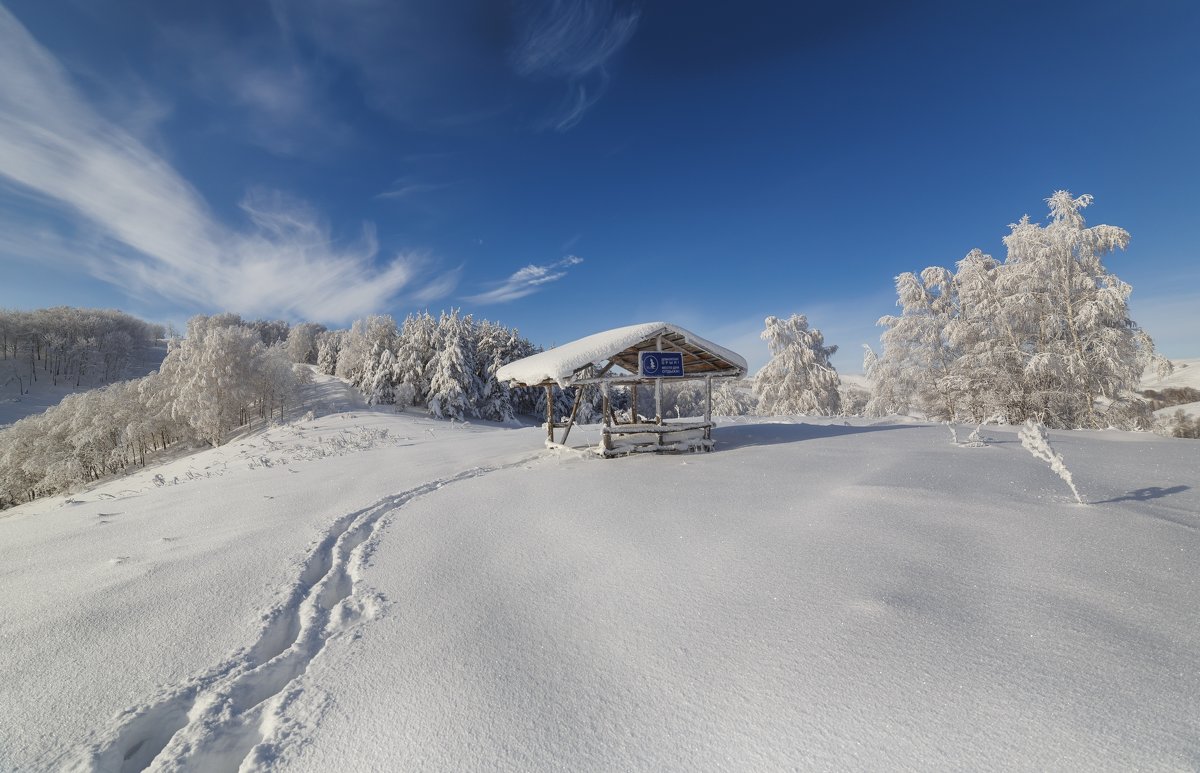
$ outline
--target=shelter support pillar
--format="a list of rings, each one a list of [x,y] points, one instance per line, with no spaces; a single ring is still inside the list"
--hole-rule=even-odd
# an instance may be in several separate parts
[[[705,430],[705,439],[711,440],[712,434],[712,429],[711,424],[712,418],[712,376],[705,377],[706,395],[706,408],[704,417],[705,423],[710,425]]]
[[[572,408],[562,439],[561,443],[565,446],[571,429],[575,421],[579,407],[583,399],[584,389],[583,384],[576,387],[576,396]]]
[[[553,399],[553,387],[549,385],[545,386],[546,398],[546,415],[547,443],[554,443]]]
[[[659,425],[663,425],[662,412],[662,378],[655,378],[655,423]],[[658,352],[662,352],[662,336],[658,336],[656,340],[656,348]]]

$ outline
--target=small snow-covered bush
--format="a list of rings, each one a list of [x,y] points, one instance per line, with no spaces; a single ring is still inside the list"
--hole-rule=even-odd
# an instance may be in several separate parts
[[[1182,408],[1177,410],[1169,419],[1159,419],[1156,428],[1157,433],[1170,437],[1200,439],[1200,416],[1190,417]]]
[[[1044,426],[1031,419],[1025,422],[1019,434],[1023,446],[1034,456],[1048,463],[1053,471],[1067,483],[1079,504],[1085,504],[1073,482],[1071,473],[1067,468],[1061,454],[1052,448],[1048,435]]]

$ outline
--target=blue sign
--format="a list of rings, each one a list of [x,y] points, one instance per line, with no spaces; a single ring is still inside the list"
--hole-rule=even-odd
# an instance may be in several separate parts
[[[640,352],[639,364],[641,377],[684,377],[683,354],[676,352]]]

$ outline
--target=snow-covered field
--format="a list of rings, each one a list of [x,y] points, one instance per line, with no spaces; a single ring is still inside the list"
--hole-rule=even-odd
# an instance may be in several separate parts
[[[1200,764],[1200,443],[1122,432],[1051,433],[1089,506],[1076,505],[1063,482],[1021,447],[1014,430],[988,428],[986,448],[956,446],[943,425],[741,420],[718,427],[716,454],[605,459],[542,447],[542,429],[453,424],[363,407],[339,382],[321,378],[308,398],[318,418],[277,426],[79,493],[0,512],[0,770],[514,770],[1034,769],[1179,770]],[[579,444],[599,433],[572,432]]]

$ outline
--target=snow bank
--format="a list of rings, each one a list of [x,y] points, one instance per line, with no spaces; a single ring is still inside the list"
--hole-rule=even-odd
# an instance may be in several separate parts
[[[597,363],[634,345],[663,333],[677,333],[692,345],[715,354],[740,368],[744,373],[747,369],[746,361],[739,355],[676,325],[659,321],[639,324],[601,332],[506,365],[498,370],[496,376],[498,381],[534,385],[550,380],[566,387],[575,371],[591,363]]]

